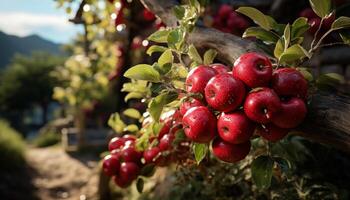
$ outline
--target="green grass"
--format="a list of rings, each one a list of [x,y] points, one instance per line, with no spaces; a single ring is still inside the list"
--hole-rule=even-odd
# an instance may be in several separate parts
[[[45,132],[38,135],[37,137],[33,142],[36,147],[45,147],[52,146],[60,142],[60,134],[59,134],[49,131],[50,132]]]
[[[24,153],[25,149],[25,142],[17,131],[10,127],[10,125],[6,122],[2,120],[0,120],[0,150],[1,154],[0,159],[0,169],[1,171],[5,170],[9,170],[16,169],[23,167],[25,163]]]

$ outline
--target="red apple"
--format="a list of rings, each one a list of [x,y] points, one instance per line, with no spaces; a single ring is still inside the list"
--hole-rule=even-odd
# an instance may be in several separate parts
[[[228,112],[233,110],[237,108],[242,102],[245,96],[245,88],[243,83],[238,79],[234,78],[231,74],[226,73],[224,74],[219,74],[215,76],[210,80],[205,88],[205,97],[207,102],[210,106],[216,110],[224,112]]]
[[[199,66],[191,70],[188,75],[186,81],[186,89],[188,92],[195,93],[204,93],[204,89],[208,81],[217,74],[216,70],[210,67],[202,65]]]
[[[155,15],[149,10],[148,9],[144,9],[143,12],[143,17],[145,21],[152,21],[156,19]]]
[[[294,97],[298,97],[303,99],[306,98],[308,89],[308,84],[306,80],[300,72],[293,68],[283,68],[276,70],[273,74],[272,83],[272,87],[277,94],[281,96]]]
[[[233,12],[233,8],[229,5],[228,4],[225,4],[221,5],[218,11],[218,15],[220,18],[224,18],[228,17],[231,12]]]
[[[263,87],[268,85],[271,79],[272,75],[272,65],[270,61],[266,56],[253,52],[249,53],[246,53],[242,55],[235,61],[233,69],[233,75],[244,82],[247,85],[252,88],[259,87]]]
[[[157,19],[154,24],[155,28],[158,30],[165,27],[167,26],[159,19]]]
[[[220,30],[221,28],[225,26],[224,24],[224,20],[219,17],[220,16],[215,16],[214,19],[213,23],[213,27]]]
[[[123,162],[120,167],[119,174],[114,177],[115,182],[121,187],[126,187],[130,185],[132,181],[136,179],[140,172],[140,169],[137,164],[136,164],[132,162]]]
[[[162,162],[163,158],[162,154],[161,156],[161,151],[159,147],[154,147],[150,148],[144,151],[143,156],[147,165],[148,164],[154,163],[156,164]]]
[[[129,141],[135,141],[137,139],[136,136],[128,134],[125,135],[121,138],[123,138],[127,141],[131,140]]]
[[[187,111],[187,110],[193,107],[202,106],[204,106],[204,104],[200,101],[196,99],[192,98],[188,99],[184,101],[183,102],[180,106],[180,112],[183,116]]]
[[[257,130],[257,134],[261,136],[267,140],[271,142],[276,142],[282,139],[288,134],[289,130],[290,129],[286,129],[280,128],[275,125],[271,123],[269,124],[264,125],[264,127],[260,126],[258,126]]]
[[[308,31],[312,34],[315,34],[317,31],[320,25],[321,21],[321,19],[319,18],[310,18],[312,19],[308,19],[308,24],[309,22],[310,27]]]
[[[286,101],[282,101],[282,106],[280,111],[273,119],[272,117],[272,122],[277,126],[281,128],[294,128],[298,126],[304,119],[307,113],[307,109],[305,104],[303,100],[294,97]]]
[[[163,151],[170,150],[172,147],[172,143],[175,138],[174,134],[166,134],[160,139],[159,143],[159,147],[161,151]]]
[[[182,115],[181,112],[179,110],[175,110],[175,111],[172,117],[173,121],[173,124],[177,124],[182,122],[183,113]]]
[[[130,186],[131,182],[128,180],[121,179],[119,176],[113,176],[113,180],[115,184],[122,188],[128,188],[126,187]]]
[[[254,132],[256,126],[254,122],[253,122],[242,112],[236,112],[232,113],[222,113],[218,119],[217,125],[218,129],[219,136],[225,141],[234,144],[238,144],[247,142],[250,139]]]
[[[115,137],[111,139],[108,145],[108,147],[109,151],[113,151],[115,149],[119,149],[123,147],[121,146],[124,146],[126,140],[124,139],[126,138]]]
[[[129,145],[131,146],[126,146],[122,148],[120,153],[121,155],[121,159],[125,162],[129,162],[140,163],[143,153],[136,150],[134,146],[135,145]]]
[[[229,72],[230,70],[228,66],[218,63],[213,63],[215,64],[211,64],[210,67],[214,69],[215,69],[218,74],[225,73]]]
[[[226,162],[233,163],[237,162],[245,158],[249,153],[251,145],[250,141],[244,142],[246,143],[237,144],[233,144],[226,142],[219,138],[217,138],[213,141],[212,146],[212,150],[214,155],[219,159]]]
[[[120,160],[121,154],[121,149],[115,149],[109,153],[111,154],[109,155],[112,155],[116,157]]]
[[[311,9],[313,8],[308,8],[304,9],[304,10],[300,12],[299,16],[307,18],[307,19],[316,18],[318,17],[316,13]]]
[[[125,20],[124,17],[123,8],[121,8],[117,13],[117,17],[115,19],[115,23],[114,21],[115,25],[116,26],[117,26],[121,24],[124,24]]]
[[[198,106],[200,107],[195,107],[188,110],[184,116],[183,119],[183,123],[184,131],[187,137],[191,140],[195,142],[202,143],[207,143],[211,141],[215,136],[217,132],[216,127],[217,118],[210,112],[208,108],[203,106]]]
[[[244,31],[249,27],[249,22],[244,18],[240,16],[236,19],[236,23],[237,29],[238,29],[243,32]]]
[[[107,176],[112,176],[118,173],[120,168],[120,161],[118,157],[116,156],[110,155],[108,155],[104,157],[103,163],[102,167],[104,172]]]
[[[336,17],[334,12],[333,12],[327,16],[324,20],[322,26],[322,27],[324,30],[328,30],[330,29],[332,24],[335,20]]]
[[[169,119],[165,122],[164,122],[162,127],[159,132],[158,136],[158,140],[160,140],[165,134],[169,133],[170,130],[172,125],[172,120]]]
[[[279,98],[275,92],[272,89],[268,88],[261,88],[263,89],[259,89],[256,91],[251,91],[246,98],[244,105],[244,111],[248,117],[250,119],[256,122],[261,123],[269,123],[274,116],[281,110],[281,102]]]

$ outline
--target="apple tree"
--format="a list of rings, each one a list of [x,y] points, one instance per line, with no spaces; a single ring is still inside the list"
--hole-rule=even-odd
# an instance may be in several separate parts
[[[252,7],[240,7],[235,11],[251,19],[257,26],[246,28],[242,36],[249,39],[244,41],[233,35],[197,25],[203,11],[200,2],[193,0],[184,5],[178,5],[173,1],[161,1],[143,0],[144,5],[159,16],[168,27],[151,34],[147,39],[154,43],[149,47],[146,53],[152,55],[156,53],[160,57],[152,64],[138,64],[127,70],[123,75],[132,80],[123,86],[123,91],[128,92],[126,101],[132,98],[139,99],[148,105],[146,113],[140,113],[134,109],[128,109],[122,114],[137,119],[142,125],[124,123],[118,113],[113,114],[109,121],[110,126],[120,134],[127,132],[133,134],[113,138],[109,145],[110,154],[104,158],[104,169],[119,187],[127,187],[136,179],[138,190],[142,191],[144,180],[150,167],[159,166],[168,166],[171,162],[183,166],[197,164],[199,168],[204,168],[213,158],[228,163],[235,163],[246,158],[246,162],[237,163],[242,169],[250,165],[249,172],[245,171],[258,189],[265,189],[270,187],[273,175],[283,179],[293,167],[293,156],[284,145],[294,145],[296,153],[304,149],[301,144],[288,138],[280,142],[288,133],[300,135],[319,141],[327,141],[336,145],[347,142],[314,136],[307,127],[320,122],[314,121],[308,117],[320,114],[320,102],[313,102],[314,97],[325,100],[329,97],[321,91],[344,81],[340,75],[332,73],[314,77],[306,65],[318,49],[329,44],[323,42],[328,35],[350,26],[350,18],[342,16],[335,17],[330,1],[310,1],[311,8],[320,20],[310,42],[303,41],[305,36],[316,23],[309,23],[307,18],[300,17],[290,23],[281,24],[271,17]],[[228,64],[233,64],[233,69],[223,64],[212,64],[216,59]],[[340,31],[343,45],[348,43],[347,35]],[[339,126],[334,126],[333,131],[348,137],[347,133],[342,133]],[[318,131],[330,124],[326,122]],[[320,31],[326,27],[326,32]]]
[[[345,29],[350,27],[350,18],[336,15],[330,0],[310,0],[309,8],[303,11],[298,18],[282,23],[253,7],[241,6],[235,10],[229,5],[216,6],[215,2],[189,0],[180,5],[178,1],[141,0],[145,8],[140,7],[140,1],[114,1],[110,0],[102,12],[98,1],[82,1],[76,15],[71,21],[84,26],[87,34],[84,39],[89,38],[89,28],[98,26],[101,31],[94,32],[97,39],[114,38],[107,42],[103,40],[106,45],[122,40],[123,66],[113,77],[119,84],[116,89],[127,94],[118,97],[126,102],[117,112],[112,114],[108,123],[118,135],[109,142],[109,154],[103,160],[103,171],[113,179],[114,183],[122,188],[126,188],[135,183],[137,190],[142,193],[145,182],[157,167],[177,166],[180,185],[187,181],[191,187],[187,192],[191,193],[190,197],[221,194],[230,183],[237,187],[233,193],[244,189],[244,194],[258,198],[258,191],[267,191],[273,183],[276,189],[276,179],[280,186],[277,195],[283,195],[289,188],[300,198],[317,189],[305,186],[303,177],[297,175],[296,170],[299,163],[312,157],[302,141],[306,138],[312,141],[330,144],[347,151],[349,146],[349,124],[346,120],[349,116],[349,96],[341,94],[337,85],[344,82],[343,76],[333,73],[317,75],[307,66],[323,46],[349,43],[349,37]],[[212,189],[202,190],[196,182],[191,182],[188,177],[199,177],[203,185]],[[146,111],[134,107],[124,108],[137,100],[147,107]],[[100,56],[107,48],[101,48],[101,53],[97,54],[101,61],[115,55]],[[338,38],[329,42],[329,36],[336,34]],[[110,29],[105,27],[111,24],[111,18],[115,27]],[[94,58],[95,52],[88,55],[88,59]],[[89,93],[100,88],[88,88]],[[111,38],[106,33],[106,29],[111,31]],[[277,189],[267,195],[271,198]],[[95,46],[88,42],[90,48]],[[118,35],[119,40],[112,37]]]

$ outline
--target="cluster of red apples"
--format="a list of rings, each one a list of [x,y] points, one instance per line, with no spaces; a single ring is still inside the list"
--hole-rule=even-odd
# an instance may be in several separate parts
[[[189,143],[185,141],[176,145],[173,145],[177,131],[182,128],[181,123],[182,117],[178,111],[175,112],[169,112],[162,116],[160,120],[163,124],[157,137],[153,137],[149,138],[150,147],[144,151],[138,151],[136,147],[136,137],[132,135],[125,135],[122,137],[115,137],[110,140],[108,148],[109,148],[110,154],[105,157],[103,161],[103,169],[106,175],[112,176],[114,181],[118,186],[123,188],[127,187],[140,175],[144,168],[153,165],[161,167],[167,166],[176,161],[180,162],[184,159],[186,159],[185,153],[189,151]],[[150,124],[150,118],[146,118],[142,124],[143,128],[147,128]]]
[[[230,5],[224,4],[222,5],[221,5],[216,15],[213,16],[213,27],[223,32],[230,33],[237,35],[241,35],[249,26],[249,22],[242,16],[235,12],[233,8]]]
[[[286,136],[290,129],[294,128],[300,124],[305,118],[307,111],[305,103],[308,90],[308,84],[306,80],[300,72],[293,68],[285,68],[273,69],[271,62],[266,56],[255,53],[247,53],[240,56],[234,64],[232,71],[227,66],[220,64],[213,64],[209,66],[202,65],[195,68],[190,71],[186,80],[186,90],[190,93],[200,93],[205,98],[190,98],[181,105],[180,111],[184,114],[182,122],[184,131],[187,137],[192,141],[198,143],[208,143],[212,142],[212,152],[219,159],[223,161],[232,163],[244,159],[249,152],[251,145],[250,140],[255,133],[272,142],[276,142]]]
[[[220,64],[213,64],[209,66],[200,65],[189,72],[186,81],[186,90],[188,95],[180,94],[183,100],[179,109],[161,116],[160,121],[163,125],[156,137],[149,138],[149,148],[144,151],[137,151],[135,142],[137,138],[128,134],[122,137],[114,137],[109,144],[110,155],[105,157],[103,163],[103,170],[108,176],[112,176],[115,183],[122,188],[128,187],[141,173],[142,169],[150,164],[157,166],[166,166],[174,162],[183,162],[188,157],[190,142],[211,144],[213,154],[220,160],[231,163],[244,159],[249,153],[251,146],[250,140],[255,133],[272,142],[276,142],[286,136],[291,129],[299,125],[304,119],[307,112],[305,102],[308,90],[308,83],[300,72],[293,68],[287,68],[273,69],[271,62],[267,57],[256,53],[245,53],[236,61],[232,70],[227,66]],[[175,145],[175,139],[181,128],[188,137]],[[141,126],[146,129],[151,123],[151,118],[146,118]]]

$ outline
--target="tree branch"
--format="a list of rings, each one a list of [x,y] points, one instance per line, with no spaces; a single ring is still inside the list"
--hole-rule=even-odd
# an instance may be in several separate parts
[[[75,24],[83,24],[84,22],[83,18],[82,20],[83,8],[86,3],[86,0],[82,0],[76,13],[74,17],[74,18],[68,20],[71,22]]]
[[[336,93],[324,92],[319,91],[319,92],[311,96],[311,103],[308,107],[308,115],[306,119],[302,125],[299,130],[303,132],[300,135],[311,140],[322,143],[326,144],[331,145],[342,150],[350,153],[350,102],[349,93],[338,91]],[[346,91],[350,91],[348,87]]]
[[[300,135],[311,140],[322,143],[331,145],[345,151],[350,152],[350,103],[349,94],[337,93],[331,93],[319,92],[311,97],[312,99],[311,103],[308,107],[309,112],[306,120],[299,129],[302,133]],[[236,59],[243,53],[250,51],[260,51],[253,42],[247,41],[233,35],[224,33],[210,28],[198,27],[188,36],[187,42],[193,44],[198,48],[211,48],[217,50],[218,54],[218,59],[228,64],[233,64]],[[162,19],[163,22],[168,26],[172,27],[176,26],[176,19],[172,12],[172,7],[178,4],[175,0],[140,0],[144,5]]]
[[[253,42],[248,41],[234,35],[222,32],[215,29],[202,27],[197,27],[188,35],[187,42],[194,45],[199,49],[204,49],[208,48],[215,49],[218,53],[218,59],[228,64],[233,64],[234,62],[242,53],[252,51],[260,51]],[[174,0],[141,0],[142,3],[150,10],[154,13],[169,27],[175,27],[177,24],[177,20],[173,13],[172,8],[179,4]]]

